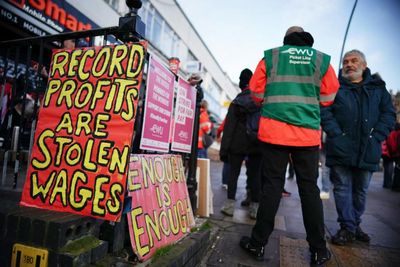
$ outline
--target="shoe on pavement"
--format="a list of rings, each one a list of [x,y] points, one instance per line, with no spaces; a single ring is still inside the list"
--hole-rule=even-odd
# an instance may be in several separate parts
[[[246,207],[248,207],[250,204],[250,200],[251,199],[247,198],[241,202],[241,206]]]
[[[311,255],[311,260],[310,262],[311,266],[322,266],[331,259],[331,252],[327,249],[326,248],[324,252],[320,252],[312,251],[310,249]]]
[[[362,242],[366,242],[366,243],[370,242],[370,236],[362,230],[360,226],[357,226],[355,234],[355,239]]]
[[[221,209],[221,213],[226,214],[224,215],[231,216],[232,218],[234,211],[235,200],[229,199],[228,198],[224,204]]]
[[[332,235],[332,240],[331,238],[333,244],[343,246],[354,241],[355,239],[355,235],[351,232],[344,228],[342,228],[338,230],[338,231],[333,237]]]
[[[255,258],[255,259],[259,261],[263,261],[264,259],[264,246],[259,246],[261,247],[254,246],[251,242],[251,238],[246,236],[243,236],[240,241],[240,247]]]
[[[291,195],[292,194],[284,189],[282,193],[282,197],[290,197]]]
[[[320,194],[320,198],[323,200],[329,199],[330,197],[330,196],[329,192],[321,191]]]
[[[250,203],[249,211],[249,215],[251,219],[256,219],[259,206],[259,203],[253,202]]]
[[[222,184],[221,187],[226,190],[228,189],[228,185],[226,184]]]

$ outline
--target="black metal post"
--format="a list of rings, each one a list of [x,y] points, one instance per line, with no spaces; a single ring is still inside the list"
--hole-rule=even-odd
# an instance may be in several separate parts
[[[138,9],[140,9],[142,5],[141,0],[126,0],[126,5],[130,8],[130,12],[125,15],[124,17],[120,17],[119,22],[120,39],[125,42],[136,42],[145,37],[145,24],[137,14]]]
[[[199,126],[200,108],[200,104],[204,96],[202,87],[198,84],[196,87],[197,92],[196,97],[196,105],[194,121],[192,145],[191,149],[191,153],[189,161],[189,167],[187,180],[187,184],[189,196],[192,208],[194,213],[196,211],[197,203],[197,198],[196,194],[197,186],[196,176],[197,162],[198,140]]]
[[[338,74],[340,71],[340,70],[342,59],[343,54],[346,41],[349,29],[354,12],[357,4],[358,0],[355,0],[355,2],[352,9],[346,29],[342,45],[341,52],[339,60]]]

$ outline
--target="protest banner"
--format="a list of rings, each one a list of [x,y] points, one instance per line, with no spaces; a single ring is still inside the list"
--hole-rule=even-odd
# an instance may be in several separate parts
[[[193,136],[193,130],[195,110],[196,100],[196,92],[195,88],[191,86],[188,82],[180,78],[179,77],[178,85],[176,101],[174,117],[173,130],[173,137],[172,141],[171,150],[180,152],[189,153],[191,152],[191,148]]]
[[[141,149],[163,152],[168,152],[169,148],[171,129],[172,111],[173,107],[174,93],[175,76],[169,69],[159,62],[155,57],[151,56],[149,62],[149,67],[147,77],[146,96],[144,110],[144,116],[140,146]]]
[[[78,214],[119,222],[123,205],[133,128],[145,57],[147,42],[71,50],[58,49],[53,51],[48,86],[40,111],[31,157],[21,201],[22,205]]]
[[[174,155],[168,154],[160,155],[142,154],[140,155],[131,155],[127,185],[128,194],[131,199],[131,210],[128,214],[128,222],[131,242],[133,250],[141,261],[146,260],[152,256],[158,248],[171,244],[179,240],[185,235],[190,232],[190,228],[194,225],[194,220],[187,189],[182,159],[180,155]]]

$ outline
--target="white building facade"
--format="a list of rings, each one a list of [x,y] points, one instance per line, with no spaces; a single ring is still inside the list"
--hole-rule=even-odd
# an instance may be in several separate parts
[[[209,110],[218,123],[224,118],[227,111],[227,105],[237,94],[241,90],[230,79],[219,64],[179,5],[176,0],[142,0],[143,6],[139,9],[138,14],[147,27],[145,37],[149,42],[149,52],[159,57],[167,66],[170,58],[178,58],[180,62],[179,75],[186,78],[193,72],[200,73],[203,79],[204,98],[209,102]],[[118,26],[119,18],[130,12],[124,0],[1,0],[0,5],[0,28],[2,28],[2,35],[0,35],[0,41],[23,38],[40,35],[56,34],[71,31],[93,29],[92,28]],[[103,44],[95,41],[95,45]]]
[[[160,58],[168,65],[168,58],[177,57],[180,61],[180,67],[179,74],[184,77],[188,77],[191,72],[199,72],[203,79],[202,86],[204,90],[204,97],[209,104],[209,109],[219,122],[224,118],[227,111],[226,103],[229,103],[237,94],[240,91],[237,85],[233,83],[216,60],[212,53],[197,32],[179,5],[176,0],[142,0],[143,6],[139,9],[138,14],[146,25],[146,34],[145,38],[149,41],[149,52],[156,55]],[[129,12],[124,0],[68,0],[68,2],[101,27],[114,26],[118,24],[118,18]]]

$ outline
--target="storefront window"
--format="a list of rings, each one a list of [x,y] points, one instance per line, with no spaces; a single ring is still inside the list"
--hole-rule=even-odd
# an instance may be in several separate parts
[[[178,49],[177,53],[178,57],[179,58],[181,62],[186,62],[188,55],[188,48],[185,43],[181,40],[179,39],[177,47]]]
[[[212,79],[210,83],[209,90],[210,93],[212,97],[216,99],[220,99],[221,95],[221,91],[222,91],[220,87],[216,84],[216,82]]]
[[[119,13],[120,13],[119,7],[120,3],[120,0],[105,0],[105,2],[109,5],[116,11]]]
[[[179,48],[180,40],[176,34],[173,35],[172,44],[172,52],[171,50],[172,56],[177,56],[179,52]]]
[[[209,93],[210,92],[204,91],[204,98],[208,103],[208,107],[210,111],[218,116],[218,120],[221,120],[221,118],[219,117],[221,113],[221,107],[218,101],[212,97]],[[215,119],[217,119],[216,117]]]
[[[151,35],[152,36],[151,40],[154,45],[158,48],[161,49],[161,43],[162,25],[162,20],[159,14],[156,12],[154,16],[153,25]]]
[[[142,7],[138,10],[138,14],[144,22],[146,19],[146,14],[149,7],[149,3],[146,1],[142,1]]]
[[[172,51],[173,37],[174,33],[170,27],[165,23],[164,24],[164,29],[162,38],[161,49],[165,54],[167,57],[171,57],[172,55]]]

